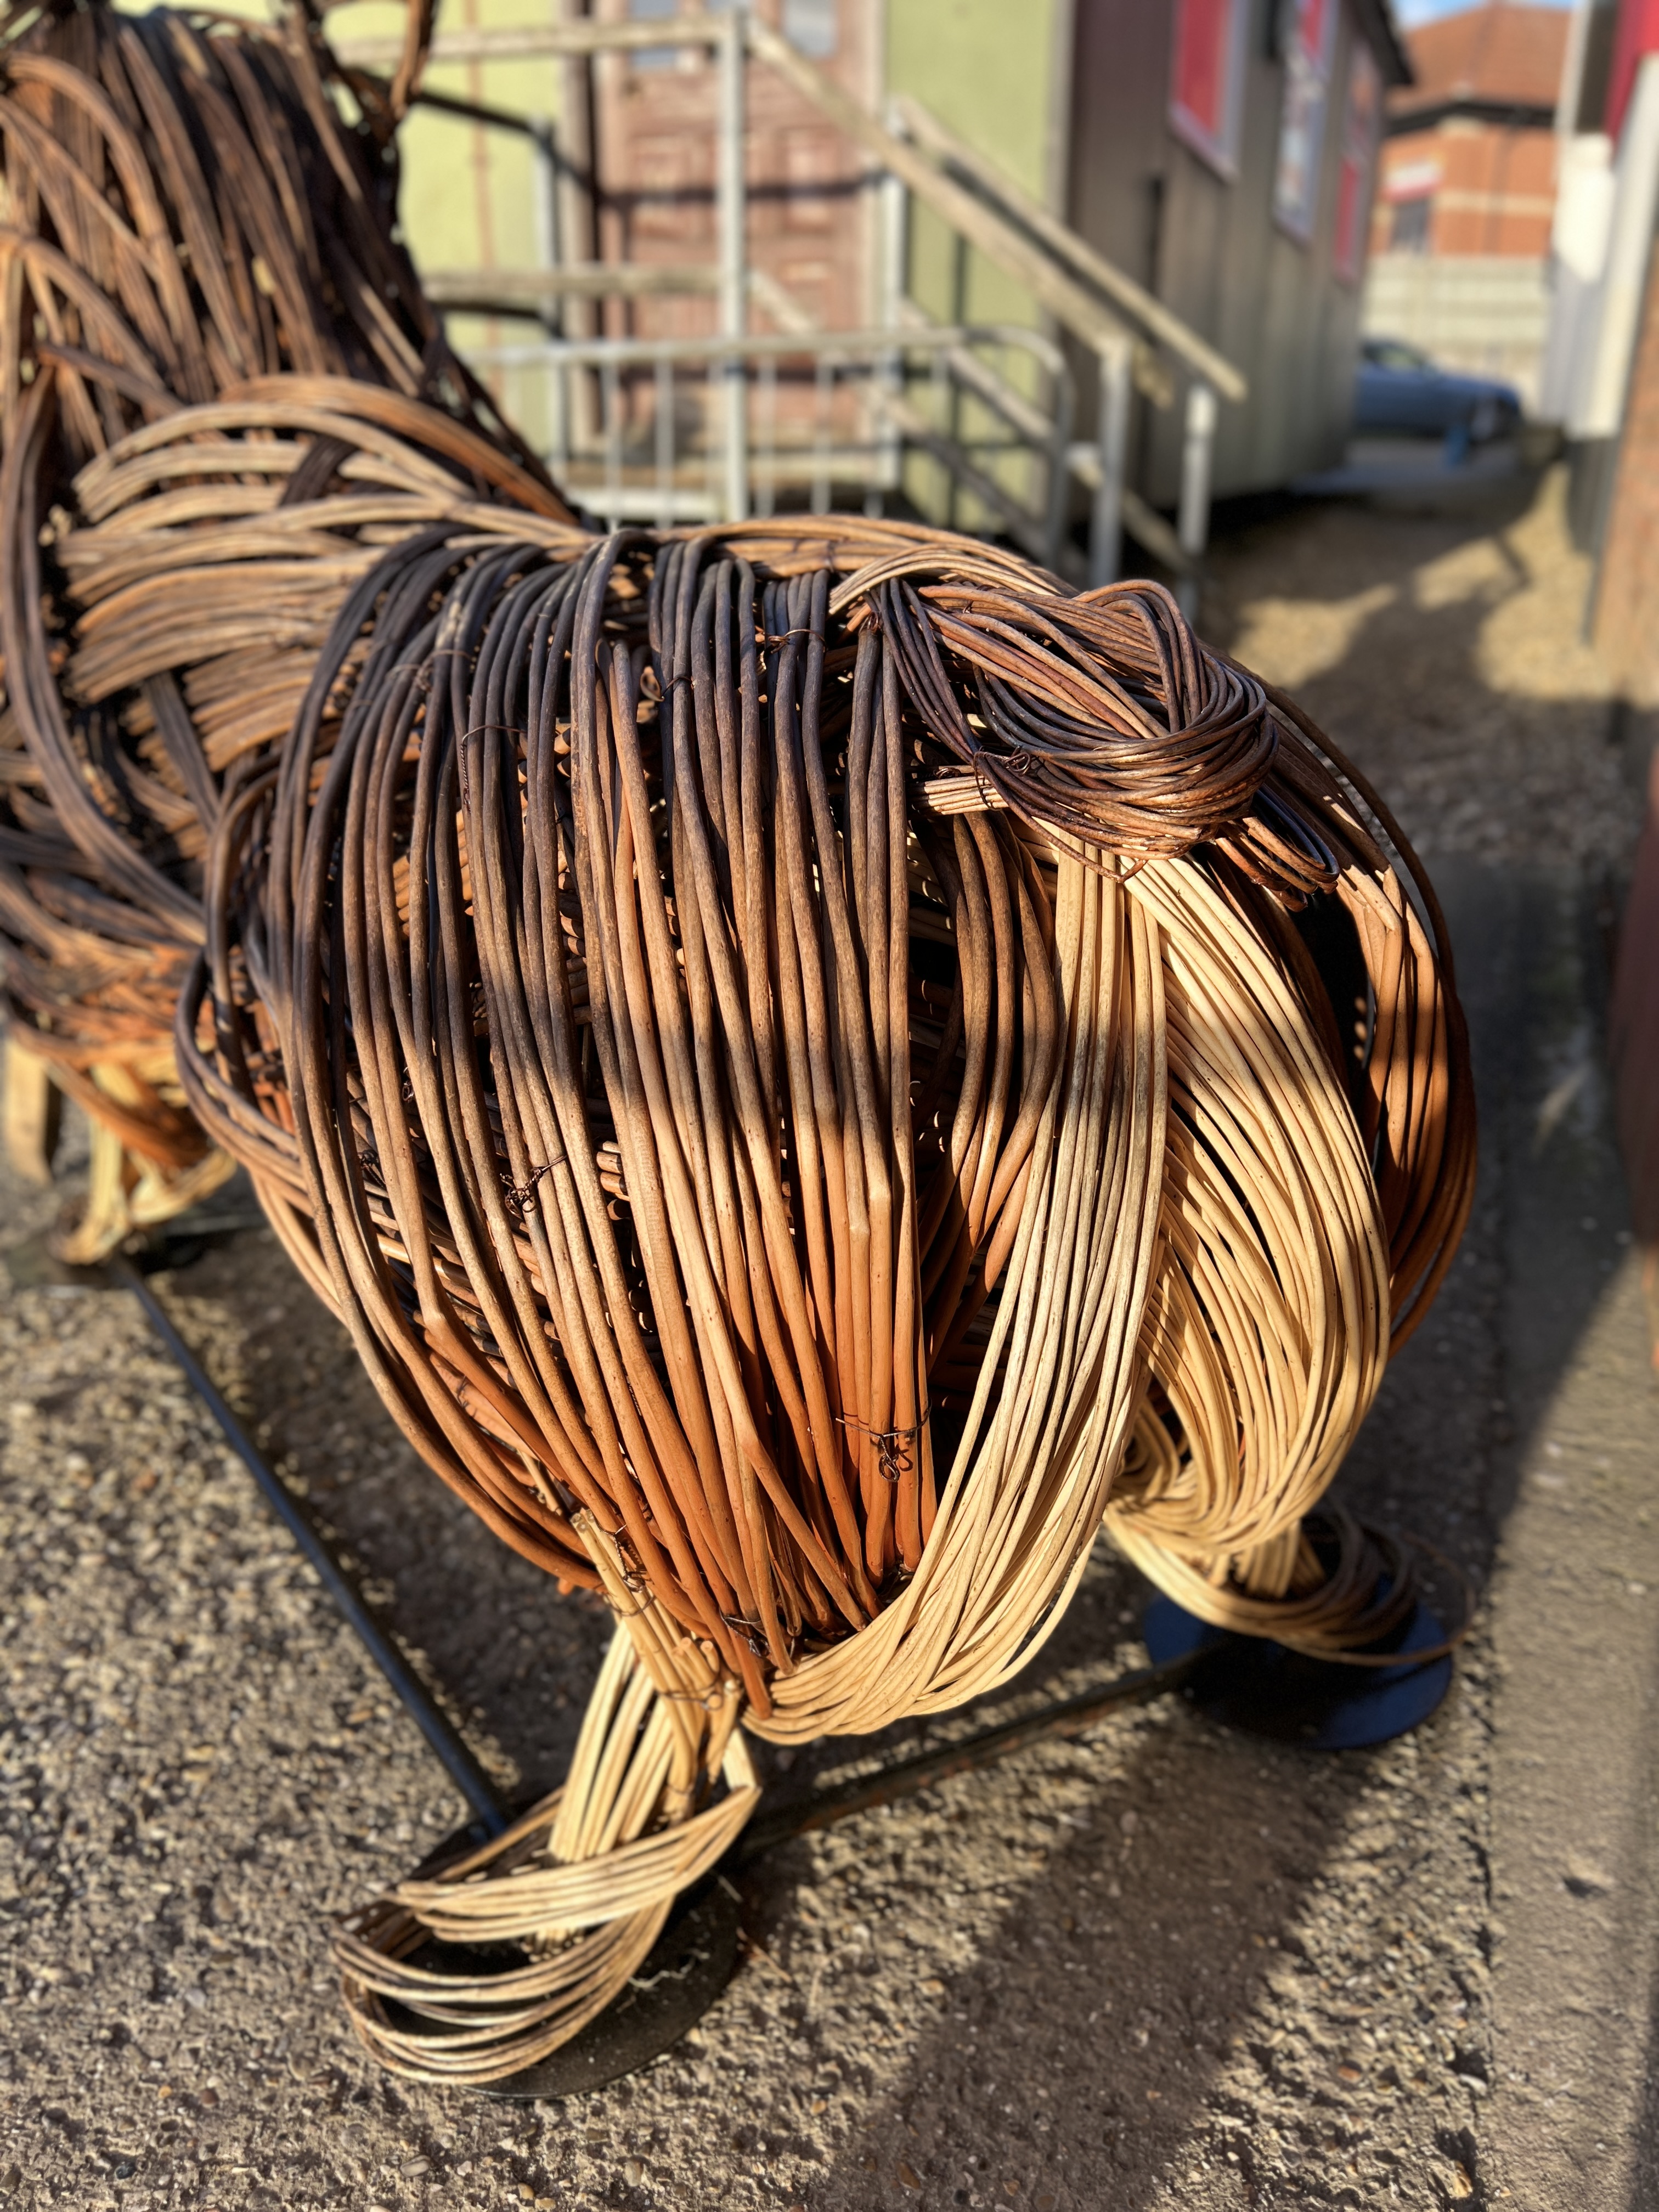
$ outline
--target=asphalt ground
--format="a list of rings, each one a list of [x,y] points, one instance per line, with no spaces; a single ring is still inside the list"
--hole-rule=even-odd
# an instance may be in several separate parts
[[[1206,627],[1304,696],[1396,802],[1448,898],[1484,1100],[1482,1181],[1471,1231],[1433,1317],[1390,1371],[1339,1494],[1439,1547],[1471,1578],[1480,1607],[1447,1703],[1418,1733],[1375,1752],[1320,1756],[1221,1729],[1170,1698],[781,1849],[743,1875],[744,1961],[698,2032],[645,2072],[586,2100],[515,2107],[391,2081],[349,2039],[325,1951],[326,1919],[408,1867],[461,1819],[460,1805],[125,1293],[0,1287],[0,2189],[25,2207],[1001,2207],[1154,2212],[1358,2204],[1572,2212],[1652,2203],[1653,1709],[1659,1628],[1656,1397],[1608,1129],[1599,1036],[1608,931],[1635,820],[1601,687],[1577,635],[1585,578],[1562,532],[1559,480],[1507,479],[1428,501],[1292,506],[1240,519],[1218,547]],[[610,1623],[507,1556],[407,1454],[334,1325],[310,1302],[269,1236],[252,1231],[159,1285],[171,1313],[288,1478],[302,1487],[503,1790],[549,1783],[562,1772]],[[1143,1585],[1103,1553],[1013,1711],[1139,1663]],[[950,1723],[802,1753],[787,1787],[962,1730]],[[38,1230],[75,1188],[70,1156],[56,1193],[0,1182],[4,1243]]]

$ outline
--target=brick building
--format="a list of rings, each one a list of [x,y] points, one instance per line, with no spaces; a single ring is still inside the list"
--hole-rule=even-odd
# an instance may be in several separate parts
[[[969,154],[1235,366],[1249,392],[1221,410],[1211,488],[1219,496],[1274,488],[1340,460],[1347,435],[1383,94],[1408,72],[1389,0],[745,0],[751,15],[866,112],[915,101]],[[554,435],[544,365],[503,363],[535,312],[516,283],[561,262],[627,267],[641,281],[602,299],[571,288],[559,314],[568,336],[688,340],[715,328],[713,286],[665,280],[714,263],[717,71],[707,45],[675,45],[670,25],[723,16],[732,0],[441,0],[428,95],[404,128],[402,220],[421,273],[449,310],[453,340],[489,368],[504,407],[551,451]],[[753,331],[859,331],[884,319],[890,289],[934,323],[1048,332],[1053,319],[1020,279],[918,204],[893,234],[879,167],[769,67],[746,70],[744,243]],[[1184,406],[1136,385],[1124,440],[1133,492],[1152,509],[1176,506],[1186,453]],[[383,67],[403,21],[388,0],[333,0],[329,35],[361,66]],[[820,404],[811,370],[791,363],[756,400],[769,419],[818,430]],[[556,57],[537,27],[586,19],[629,29],[629,50]],[[1099,355],[1070,338],[1062,364],[1081,440],[1095,424]],[[630,372],[639,426],[659,414],[655,380]],[[558,189],[532,162],[536,143],[551,149]],[[698,416],[686,410],[687,451],[697,444]],[[590,422],[605,398],[586,391]]]
[[[1492,2],[1415,30],[1407,39],[1416,82],[1389,94],[1372,244],[1374,252],[1407,252],[1456,257],[1500,256],[1541,260],[1548,250],[1556,183],[1555,111],[1571,21],[1566,9]]]
[[[1567,9],[1488,1],[1407,34],[1414,82],[1389,93],[1372,224],[1364,320],[1366,333],[1413,342],[1449,368],[1504,377],[1516,385],[1529,405],[1536,400],[1549,317],[1548,260],[1557,185],[1556,103],[1573,21]]]

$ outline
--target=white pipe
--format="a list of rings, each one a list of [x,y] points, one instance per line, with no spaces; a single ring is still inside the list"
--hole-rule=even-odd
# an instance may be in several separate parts
[[[1659,204],[1659,53],[1643,58],[1620,139],[1615,171],[1614,202],[1591,370],[1583,405],[1568,426],[1571,434],[1583,439],[1612,437],[1620,429]]]
[[[1122,526],[1122,495],[1130,404],[1133,348],[1127,337],[1100,350],[1099,477],[1094,497],[1090,550],[1090,585],[1094,589],[1115,580],[1121,562]]]
[[[722,20],[717,59],[719,86],[719,131],[717,184],[717,222],[719,243],[720,335],[741,341],[746,331],[744,122],[745,10],[734,5]],[[722,364],[723,428],[723,500],[727,520],[744,519],[749,514],[747,387],[744,361],[735,355]]]

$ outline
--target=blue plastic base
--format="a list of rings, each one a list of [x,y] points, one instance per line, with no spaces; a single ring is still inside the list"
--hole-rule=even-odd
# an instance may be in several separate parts
[[[1322,1751],[1359,1748],[1388,1741],[1423,1723],[1442,1704],[1452,1680],[1452,1659],[1444,1656],[1415,1665],[1362,1668],[1312,1659],[1274,1643],[1222,1632],[1198,1620],[1165,1595],[1151,1601],[1143,1618],[1143,1638],[1155,1665],[1198,1651],[1206,1655],[1181,1693],[1208,1718],[1251,1734]],[[1389,1647],[1405,1655],[1443,1643],[1445,1632],[1435,1615],[1420,1603],[1407,1626]]]

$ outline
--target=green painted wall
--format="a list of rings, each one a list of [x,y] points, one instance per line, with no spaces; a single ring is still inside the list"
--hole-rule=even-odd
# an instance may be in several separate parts
[[[911,94],[1036,198],[1045,198],[1048,182],[1050,104],[1054,70],[1054,40],[1070,9],[1064,0],[888,0],[888,82],[890,92]],[[913,289],[938,319],[1029,322],[1035,319],[1028,294],[975,253],[960,262],[942,222],[919,208],[911,239]],[[1011,36],[1011,21],[1018,19],[1019,36]]]
[[[890,90],[915,95],[956,131],[996,161],[1018,182],[1039,198],[1045,191],[1054,38],[1071,12],[1065,0],[888,0],[888,76]]]
[[[1058,39],[1070,37],[1071,0],[888,0],[887,81],[890,91],[913,96],[1033,197],[1046,200],[1051,184],[1051,109]],[[917,205],[913,215],[909,251],[911,293],[936,321],[1037,325],[1042,319],[1028,292],[981,255],[958,245],[939,217]],[[995,520],[965,495],[951,509],[948,474],[939,464],[917,455],[907,469],[907,490],[927,517],[972,530],[995,527]],[[950,419],[933,407],[939,428],[984,450],[996,436],[996,421],[973,399],[957,396]],[[1007,489],[1030,505],[1039,489],[1028,460],[989,464]],[[1039,375],[1031,361],[1011,351],[997,364],[1011,383],[1036,398]]]
[[[428,268],[530,267],[537,261],[532,154],[526,141],[504,131],[487,131],[425,109],[416,109],[399,132],[403,166],[402,220],[418,265]],[[550,59],[433,66],[424,79],[425,88],[530,117],[557,116],[560,66]],[[441,11],[441,21],[449,28],[540,27],[549,20],[548,0],[477,0],[471,9],[450,2]],[[404,9],[384,0],[364,0],[330,14],[330,34],[343,38],[398,34]]]

